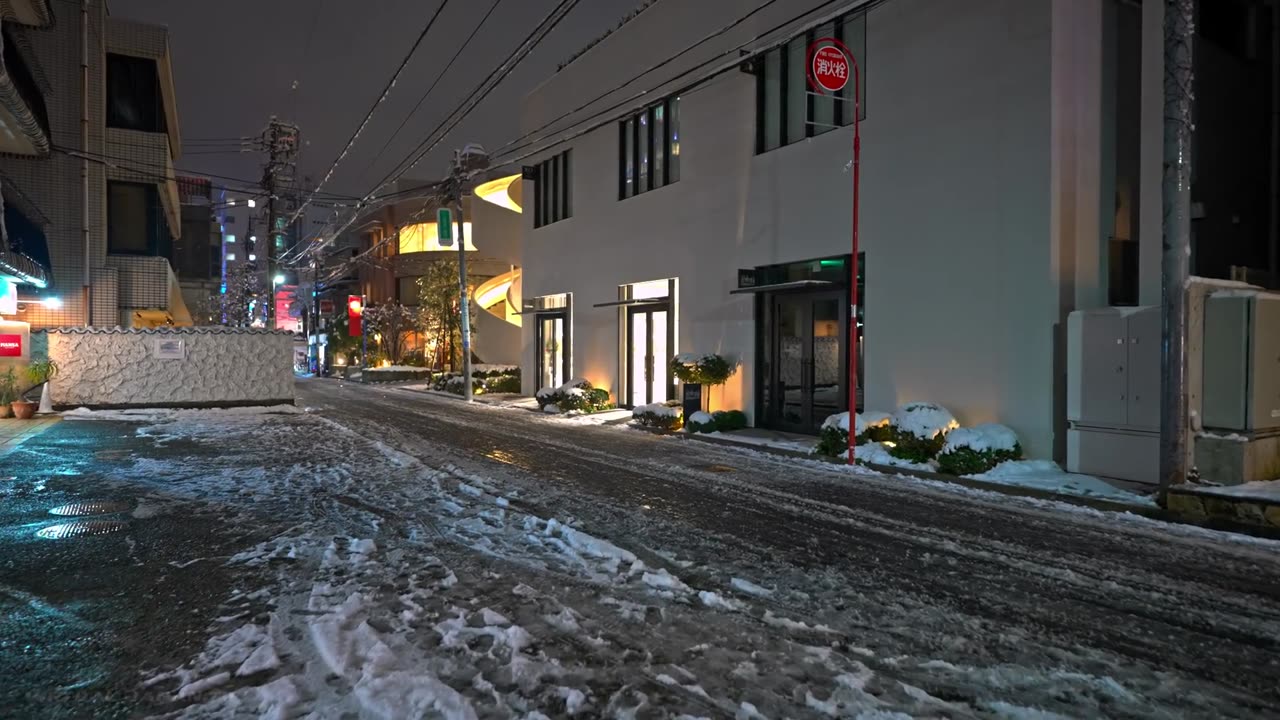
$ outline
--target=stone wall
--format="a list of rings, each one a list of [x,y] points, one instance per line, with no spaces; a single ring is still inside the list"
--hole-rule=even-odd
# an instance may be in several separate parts
[[[288,334],[255,330],[209,327],[146,330],[111,328],[61,328],[31,333],[33,357],[51,357],[61,369],[51,386],[53,404],[59,408],[86,406],[92,408],[146,407],[206,407],[292,403],[294,398],[293,341]]]

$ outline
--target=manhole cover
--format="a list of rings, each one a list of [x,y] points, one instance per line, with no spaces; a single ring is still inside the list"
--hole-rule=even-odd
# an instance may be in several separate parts
[[[88,516],[118,513],[128,511],[131,506],[127,503],[119,501],[101,500],[103,501],[85,501],[72,503],[53,508],[49,511],[51,515],[64,516]]]
[[[724,465],[713,465],[704,466],[703,469],[710,472],[719,473],[729,473],[734,472],[737,470],[732,467]]]
[[[73,522],[46,527],[37,532],[37,536],[44,539],[65,539],[108,534],[122,530],[127,527],[127,523],[122,521],[106,520],[78,520]]]

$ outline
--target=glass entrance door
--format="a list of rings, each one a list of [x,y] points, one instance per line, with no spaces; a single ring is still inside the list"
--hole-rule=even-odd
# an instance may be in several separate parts
[[[634,307],[628,309],[626,350],[629,397],[631,407],[655,403],[662,403],[670,400],[671,380],[669,366],[668,331],[669,310],[664,306],[654,307]]]
[[[847,367],[844,354],[848,320],[846,301],[841,293],[778,295],[769,300],[771,335],[769,353],[765,367],[763,399],[765,405],[763,415],[770,426],[794,432],[816,433],[827,416],[843,411],[847,405]]]
[[[537,318],[537,336],[536,340],[538,383],[538,389],[561,387],[568,379],[568,357],[565,345],[565,331],[566,313],[538,313]]]

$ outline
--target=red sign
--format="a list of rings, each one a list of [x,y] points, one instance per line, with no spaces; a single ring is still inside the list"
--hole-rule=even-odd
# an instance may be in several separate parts
[[[322,314],[332,314],[334,311],[334,304],[333,300],[323,299],[319,301],[319,312]]]
[[[361,296],[352,295],[348,297],[347,303],[349,324],[348,329],[348,337],[355,337],[362,334],[363,301]]]
[[[819,88],[836,94],[845,88],[850,78],[850,63],[844,52],[838,47],[831,45],[826,45],[811,52],[810,73],[812,80]]]
[[[22,336],[17,334],[0,334],[0,357],[22,357]]]

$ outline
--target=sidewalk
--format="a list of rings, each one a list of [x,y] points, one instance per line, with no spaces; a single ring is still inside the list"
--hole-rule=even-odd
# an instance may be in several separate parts
[[[24,442],[46,431],[61,420],[58,415],[37,417],[29,420],[19,420],[10,418],[0,419],[0,456],[4,456],[15,449]]]

